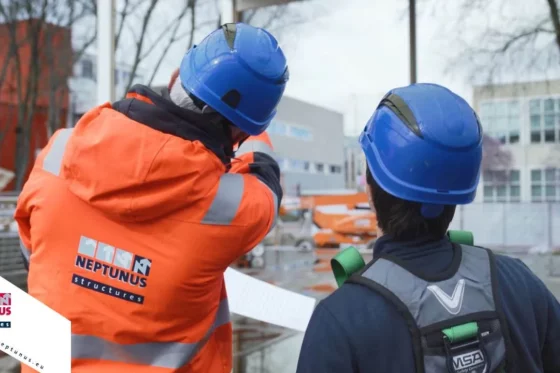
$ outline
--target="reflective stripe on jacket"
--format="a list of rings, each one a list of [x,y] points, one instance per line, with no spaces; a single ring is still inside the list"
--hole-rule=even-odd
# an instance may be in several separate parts
[[[274,223],[281,192],[276,193],[278,181],[273,164],[255,169],[250,164],[236,172],[227,172],[214,139],[219,135],[202,122],[203,116],[182,110],[146,88],[133,86],[132,96],[111,106],[107,104],[93,109],[82,118],[75,128],[58,130],[40,154],[19,199],[15,217],[19,225],[22,252],[29,260],[29,293],[70,320],[72,324],[72,371],[80,373],[99,372],[153,372],[230,373],[232,364],[232,333],[223,272],[236,259],[253,248],[263,239]],[[24,365],[22,372],[32,372]]]

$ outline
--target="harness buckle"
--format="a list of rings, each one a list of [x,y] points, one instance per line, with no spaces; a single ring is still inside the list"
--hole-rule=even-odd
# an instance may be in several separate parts
[[[459,373],[463,372],[476,373],[483,373],[488,371],[491,366],[490,360],[486,351],[484,342],[480,333],[478,333],[472,338],[456,342],[452,342],[447,335],[443,337],[447,368],[449,373]]]

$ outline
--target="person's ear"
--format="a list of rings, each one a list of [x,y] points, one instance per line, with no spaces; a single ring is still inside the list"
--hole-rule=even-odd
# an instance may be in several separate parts
[[[176,80],[179,75],[179,69],[177,69],[172,73],[168,86],[168,90],[172,90],[171,89]]]

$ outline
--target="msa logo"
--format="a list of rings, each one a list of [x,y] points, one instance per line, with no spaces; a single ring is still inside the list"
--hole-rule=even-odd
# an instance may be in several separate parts
[[[431,285],[426,288],[432,292],[441,305],[451,314],[455,315],[459,313],[461,309],[463,301],[465,286],[465,279],[460,279],[456,285],[454,289],[453,294],[450,296],[446,293],[440,288],[436,285]]]
[[[456,373],[486,373],[487,369],[486,362],[483,354],[481,350],[476,350],[471,352],[453,357],[453,367]]]

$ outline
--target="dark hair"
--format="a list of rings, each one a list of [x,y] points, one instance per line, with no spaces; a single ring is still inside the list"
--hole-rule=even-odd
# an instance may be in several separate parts
[[[429,219],[421,215],[421,203],[403,200],[388,193],[380,187],[373,177],[368,167],[366,170],[366,179],[372,194],[372,200],[375,210],[379,227],[382,229],[383,233],[389,235],[396,240],[413,240],[422,237],[430,236],[436,239],[440,239],[444,237],[453,218],[455,211],[455,205],[446,205],[440,215],[435,218]]]

